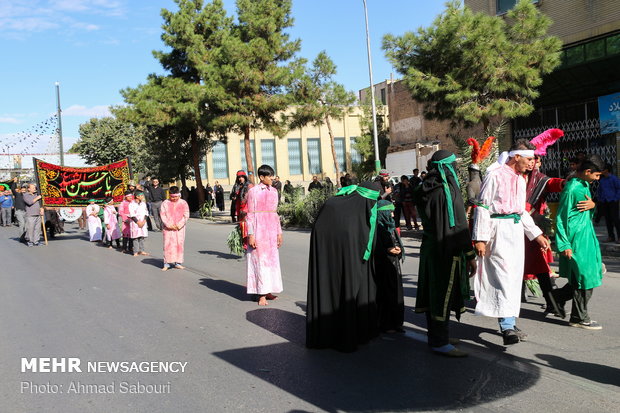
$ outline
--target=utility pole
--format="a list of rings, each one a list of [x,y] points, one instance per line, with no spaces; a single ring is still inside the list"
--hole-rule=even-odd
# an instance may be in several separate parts
[[[64,166],[64,155],[63,142],[62,129],[61,114],[60,95],[59,86],[59,82],[55,82],[56,89],[57,105],[57,129],[59,141],[60,163],[61,166]]]
[[[375,154],[375,171],[378,173],[381,168],[379,149],[377,126],[377,120],[376,107],[374,87],[372,71],[371,48],[369,32],[368,19],[367,4],[366,0],[363,0],[364,10],[365,14],[366,34],[367,45],[368,61],[369,71],[370,85],[371,99],[373,122],[373,134]]]

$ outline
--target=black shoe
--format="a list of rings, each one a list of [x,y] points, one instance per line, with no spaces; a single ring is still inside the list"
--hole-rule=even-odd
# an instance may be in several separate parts
[[[515,325],[514,330],[517,335],[519,339],[519,341],[527,341],[528,337],[528,335],[517,327]]]
[[[504,345],[510,345],[515,344],[519,342],[519,337],[516,332],[512,329],[507,329],[509,330],[504,330],[502,333],[503,337],[503,341]]]

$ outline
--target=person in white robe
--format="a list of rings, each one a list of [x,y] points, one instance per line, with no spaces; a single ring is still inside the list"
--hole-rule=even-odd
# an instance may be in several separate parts
[[[89,200],[89,204],[86,208],[87,221],[88,225],[90,241],[92,242],[101,241],[102,239],[102,227],[101,220],[99,217],[100,206],[96,204],[94,199]]]
[[[146,219],[148,215],[148,209],[145,200],[145,196],[143,192],[135,192],[136,201],[129,204],[129,218],[131,219],[130,226],[130,234],[133,244],[134,256],[143,255],[150,255],[144,251],[144,242],[146,237],[148,237],[148,229],[146,223]]]
[[[475,211],[475,219],[472,236],[478,257],[478,270],[474,280],[474,289],[476,300],[475,314],[498,318],[505,345],[526,341],[527,335],[516,326],[516,319],[519,315],[524,261],[524,234],[531,240],[535,240],[544,249],[548,249],[548,242],[525,209],[526,197],[526,183],[523,175],[529,164],[534,162],[534,146],[524,139],[519,139],[513,145],[509,153],[500,156],[500,161],[488,168],[481,190],[479,204]]]

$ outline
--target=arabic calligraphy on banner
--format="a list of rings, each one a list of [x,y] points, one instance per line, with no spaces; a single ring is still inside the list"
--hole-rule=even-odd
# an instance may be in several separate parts
[[[131,177],[131,165],[128,157],[120,161],[111,164],[95,167],[78,168],[55,165],[34,158],[35,172],[39,182],[39,186],[42,197],[43,206],[80,206],[87,205],[90,199],[95,199],[97,204],[103,204],[106,197],[112,197],[115,202],[121,202]]]

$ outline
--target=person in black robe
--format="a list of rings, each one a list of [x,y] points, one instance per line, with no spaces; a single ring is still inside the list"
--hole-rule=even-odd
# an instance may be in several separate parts
[[[450,151],[440,150],[435,152],[428,163],[428,174],[422,183],[414,192],[414,199],[421,217],[424,231],[420,251],[417,294],[415,312],[426,314],[428,334],[428,344],[433,352],[452,357],[462,357],[468,354],[456,348],[451,342],[448,332],[450,312],[454,311],[458,321],[465,310],[464,300],[469,298],[469,287],[468,276],[474,276],[476,269],[476,259],[466,216],[464,204],[456,173],[456,157]]]
[[[222,185],[221,186],[217,180],[213,188],[215,195],[215,202],[217,207],[219,211],[224,211],[225,206],[224,203],[224,191]]]
[[[404,258],[404,248],[397,232],[393,216],[394,206],[391,202],[384,200],[379,200],[378,205],[377,238],[375,248],[375,280],[377,288],[377,302],[379,314],[379,322],[381,331],[386,333],[405,332],[403,328],[404,318],[404,298],[402,276],[400,261]]]
[[[365,182],[358,187],[353,185],[341,189],[336,196],[329,198],[322,207],[313,227],[310,244],[306,326],[306,345],[310,348],[332,348],[346,352],[354,351],[359,344],[365,343],[379,334],[378,315],[376,301],[376,288],[373,276],[372,250],[375,236],[376,220],[376,206],[380,193],[380,184],[372,182]]]
[[[198,193],[197,189],[193,186],[192,186],[189,192],[189,195],[188,204],[190,212],[194,212],[198,210],[199,208],[199,202]]]

